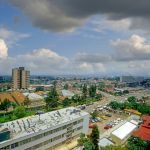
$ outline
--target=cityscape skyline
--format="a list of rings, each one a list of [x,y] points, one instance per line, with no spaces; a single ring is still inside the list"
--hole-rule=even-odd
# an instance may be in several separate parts
[[[149,7],[148,9],[149,4],[146,0],[142,1],[142,6],[139,1],[135,7],[134,0],[121,3],[111,0],[110,3],[106,3],[102,0],[99,2],[94,1],[92,2],[89,1],[77,2],[65,0],[61,2],[57,1],[56,2],[45,0],[41,2],[38,0],[34,4],[32,0],[24,2],[17,0],[8,1],[0,0],[0,10],[4,13],[0,17],[0,75],[11,75],[11,69],[16,67],[23,66],[32,72],[32,75],[67,75],[71,74],[76,75],[80,75],[97,74],[101,76],[128,75],[150,76],[149,70],[150,48],[149,23]],[[97,8],[101,3],[102,7]],[[129,5],[131,9],[127,9]],[[86,4],[86,9],[84,6]]]

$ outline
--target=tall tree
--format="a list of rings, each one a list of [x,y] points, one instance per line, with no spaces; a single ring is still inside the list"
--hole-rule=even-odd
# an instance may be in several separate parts
[[[96,93],[96,85],[91,85],[89,88],[89,96],[93,98],[95,97]]]
[[[94,150],[99,150],[98,141],[99,143],[98,139],[99,141],[99,132],[97,124],[96,126],[95,124],[92,130],[92,134],[91,132],[90,139],[91,141],[94,145]]]
[[[27,95],[23,103],[25,105],[28,107],[31,103],[30,99],[28,97]]]
[[[11,102],[7,99],[3,99],[5,100],[1,102],[0,106],[0,110],[3,110],[8,111],[8,109],[11,105]]]
[[[68,90],[69,87],[67,83],[64,85],[64,89],[67,90]]]
[[[57,107],[58,106],[59,96],[56,89],[56,86],[53,86],[45,99],[46,105],[46,109],[49,110]]]
[[[25,108],[23,106],[19,106],[15,109],[14,114],[17,118],[20,118],[25,117],[26,113]]]
[[[87,92],[88,92],[87,88],[87,84],[84,84],[82,90],[83,97],[86,99],[87,97]]]

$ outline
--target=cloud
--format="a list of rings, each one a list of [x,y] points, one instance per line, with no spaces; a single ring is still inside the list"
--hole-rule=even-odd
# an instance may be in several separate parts
[[[4,40],[2,39],[0,39],[0,59],[3,59],[7,57],[8,55],[8,48]]]
[[[131,20],[129,19],[112,20],[108,20],[105,18],[101,19],[97,19],[93,21],[92,22],[93,28],[92,30],[96,32],[100,32],[102,33],[108,30],[115,31],[121,31],[121,32],[125,31],[125,32],[130,28],[131,24]]]
[[[16,0],[11,0],[12,5],[13,4],[22,10],[30,19],[33,25],[42,29],[47,30],[61,32],[74,30],[75,28],[83,25],[87,20],[89,18],[94,15],[101,14],[106,16],[108,20],[120,20],[128,18],[132,19],[131,20],[130,28],[136,28],[145,29],[143,30],[149,29],[150,7],[150,1],[146,0],[109,0],[110,1],[102,0],[41,0],[28,0],[24,1]],[[137,22],[141,23],[137,25],[136,22]]]
[[[76,61],[80,62],[84,62],[95,63],[104,62],[111,61],[112,57],[111,59],[111,56],[108,55],[98,54],[99,53],[95,54],[82,53],[78,53],[75,59],[76,59]]]
[[[4,39],[6,42],[8,46],[12,46],[12,45],[17,43],[15,42],[17,42],[21,39],[30,37],[30,34],[25,33],[21,33],[13,31],[3,27],[0,27],[0,38]]]
[[[133,60],[131,61],[136,60],[150,60],[150,43],[147,42],[146,39],[138,35],[133,35],[128,39],[123,40],[119,39],[117,40],[112,42],[113,47],[114,45],[115,53],[113,55],[113,59],[117,60],[118,61],[128,61]]]

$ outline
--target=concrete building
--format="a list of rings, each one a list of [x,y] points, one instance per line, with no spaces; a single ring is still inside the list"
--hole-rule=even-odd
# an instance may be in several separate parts
[[[131,134],[137,127],[138,126],[130,122],[127,122],[121,126],[117,129],[110,134],[112,135],[110,135],[112,140],[118,145],[120,145],[126,142],[128,138],[129,138]]]
[[[22,89],[27,89],[29,86],[29,80],[30,72],[25,70],[24,67],[18,67],[20,68],[16,68],[12,69],[12,88],[13,90]]]
[[[69,143],[76,138],[82,133],[88,134],[89,117],[89,113],[81,111],[73,107],[68,107],[70,108],[67,108],[42,114],[40,115],[31,116],[27,118],[24,118],[5,123],[1,124],[0,129],[0,150],[12,150],[10,149],[17,150],[58,150],[60,146],[64,144]]]

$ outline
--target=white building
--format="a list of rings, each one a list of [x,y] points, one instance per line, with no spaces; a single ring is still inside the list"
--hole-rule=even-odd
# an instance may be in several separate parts
[[[127,122],[121,126],[117,129],[111,133],[111,137],[114,142],[119,145],[123,144],[130,136],[133,131],[137,128],[137,125],[134,124],[130,122]]]
[[[58,145],[59,146],[66,143],[66,142],[70,142],[72,139],[77,137],[81,134],[79,133],[83,133],[88,134],[89,114],[87,113],[79,110],[73,107],[63,109],[46,113],[45,114],[37,115],[9,122],[1,124],[0,127],[0,150],[12,149],[13,150],[49,150],[58,149]]]

